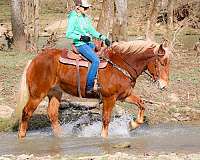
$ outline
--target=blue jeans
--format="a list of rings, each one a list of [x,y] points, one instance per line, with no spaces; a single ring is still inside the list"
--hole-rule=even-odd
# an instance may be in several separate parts
[[[86,44],[79,46],[76,47],[81,54],[82,55],[86,58],[91,62],[91,65],[88,72],[87,79],[87,90],[89,90],[93,89],[94,84],[94,80],[96,76],[100,61],[93,49],[94,49],[95,45],[93,43],[90,43]]]

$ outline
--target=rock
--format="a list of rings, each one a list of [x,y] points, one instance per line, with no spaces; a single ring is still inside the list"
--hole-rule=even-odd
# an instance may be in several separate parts
[[[34,157],[33,154],[29,155],[21,154],[23,155],[19,155],[17,158],[17,160],[25,160],[32,159]]]
[[[179,121],[190,121],[191,119],[191,117],[189,116],[181,116],[177,118]]]
[[[120,143],[113,146],[113,148],[119,148],[117,149],[121,148],[119,149],[131,148],[131,144],[128,142],[123,142],[125,143]]]
[[[11,114],[12,115],[14,111],[15,110],[7,106],[0,105],[0,118],[4,118],[8,119],[11,118]]]
[[[0,37],[3,36],[4,33],[7,32],[8,29],[5,27],[4,26],[2,23],[0,26]]]
[[[117,116],[121,116],[125,114],[125,109],[121,106],[116,104],[114,110],[114,111]]]
[[[175,113],[174,112],[173,117],[177,119],[177,118],[181,116],[181,114],[179,113]]]

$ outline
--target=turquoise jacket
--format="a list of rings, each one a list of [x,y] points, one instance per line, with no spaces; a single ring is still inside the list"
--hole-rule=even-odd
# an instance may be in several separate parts
[[[94,38],[99,38],[100,35],[102,35],[98,32],[96,30],[92,25],[92,23],[90,19],[85,15],[78,13],[75,11],[71,11],[68,15],[68,25],[66,33],[66,38],[68,39],[72,39],[75,46],[80,46],[86,43],[80,40],[81,35],[84,36],[90,36],[91,38],[96,37]],[[101,40],[105,41],[106,38],[103,34],[101,37]]]

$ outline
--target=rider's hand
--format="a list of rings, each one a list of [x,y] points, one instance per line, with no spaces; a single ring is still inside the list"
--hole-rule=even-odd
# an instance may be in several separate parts
[[[105,44],[106,44],[108,48],[111,44],[110,40],[107,38],[105,40]]]
[[[87,43],[91,41],[91,38],[88,36],[81,36],[80,39],[80,41],[86,42]]]

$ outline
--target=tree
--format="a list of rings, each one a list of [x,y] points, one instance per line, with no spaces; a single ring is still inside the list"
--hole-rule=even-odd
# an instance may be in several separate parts
[[[73,0],[67,0],[67,5],[66,12],[68,12],[73,9],[74,5],[75,5]]]
[[[14,44],[16,47],[17,48],[21,50],[25,50],[26,48],[26,36],[24,30],[24,25],[22,15],[22,0],[11,0],[11,16],[12,30],[13,34]]]
[[[97,30],[101,33],[105,35],[109,35],[109,32],[113,22],[113,1],[108,0],[104,0],[102,5],[102,9],[99,21],[97,26]]]
[[[127,9],[128,4],[127,0],[115,0],[114,3],[114,18],[113,23],[112,36],[112,40],[115,41],[127,41],[128,35],[127,37],[128,33],[128,18]]]
[[[151,0],[150,5],[149,13],[149,17],[147,21],[146,35],[146,39],[149,40],[154,40],[154,31],[156,20],[157,11],[156,7],[158,2],[157,0]]]
[[[34,13],[33,16],[34,18],[33,17],[34,21],[34,43],[36,44],[38,40],[39,36],[39,10],[40,0],[34,0],[34,7],[33,5],[34,9]]]

